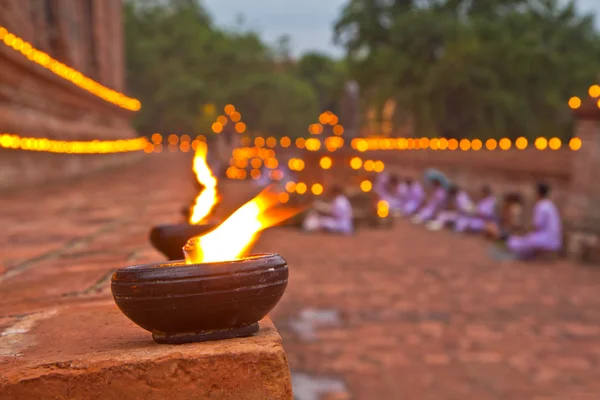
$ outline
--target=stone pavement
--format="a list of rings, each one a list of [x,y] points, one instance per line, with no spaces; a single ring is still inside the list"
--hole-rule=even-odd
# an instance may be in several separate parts
[[[600,269],[575,265],[563,261],[533,264],[492,262],[487,256],[487,244],[475,237],[456,236],[448,232],[429,232],[400,220],[392,230],[365,230],[352,237],[309,235],[285,227],[265,231],[254,250],[279,252],[290,262],[290,282],[286,294],[271,316],[284,340],[298,400],[345,399],[575,399],[597,399],[600,391]],[[194,198],[189,156],[164,154],[150,155],[143,162],[123,170],[111,170],[64,184],[0,195],[0,377],[16,365],[31,343],[14,338],[51,318],[58,307],[87,308],[111,302],[109,283],[112,270],[125,265],[162,260],[161,256],[150,247],[146,236],[151,225],[180,221],[179,208]],[[223,212],[246,201],[253,192],[246,183],[225,183]],[[67,340],[73,334],[66,325],[52,331],[54,340]],[[101,347],[103,339],[81,329],[81,335],[91,335],[89,352]],[[106,322],[117,318],[110,312]],[[93,316],[101,322],[104,315]]]

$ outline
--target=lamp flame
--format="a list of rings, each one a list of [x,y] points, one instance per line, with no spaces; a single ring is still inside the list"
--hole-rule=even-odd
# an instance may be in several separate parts
[[[188,240],[183,250],[187,264],[233,260],[244,256],[258,238],[261,231],[279,224],[301,212],[303,208],[292,208],[278,209],[274,208],[280,203],[278,193],[271,191],[271,187],[268,187],[251,200],[239,208],[227,219],[212,231]]]
[[[195,203],[190,214],[189,222],[194,225],[198,224],[205,220],[219,201],[217,190],[217,179],[208,165],[207,160],[207,155],[208,149],[206,143],[202,142],[198,142],[193,162],[193,170],[198,181],[204,188],[196,198]]]

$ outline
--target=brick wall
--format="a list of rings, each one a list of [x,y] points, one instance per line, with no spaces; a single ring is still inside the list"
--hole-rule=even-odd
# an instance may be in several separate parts
[[[131,113],[107,102],[81,89],[28,60],[20,54],[1,44],[0,52],[0,131],[33,137],[45,137],[64,140],[107,140],[136,137],[136,133],[130,126]],[[121,91],[124,87],[124,67],[121,8],[121,0],[1,0],[0,5],[0,24],[36,47],[108,87]],[[129,157],[122,154],[114,157],[100,156],[87,160],[84,155],[80,160],[70,155],[42,155],[12,150],[0,150],[3,171],[0,175],[0,188],[42,181],[50,177],[55,179],[101,168],[105,159],[107,165]]]

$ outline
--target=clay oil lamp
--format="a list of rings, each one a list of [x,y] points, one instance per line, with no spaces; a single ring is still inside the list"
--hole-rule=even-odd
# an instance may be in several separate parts
[[[152,332],[153,339],[158,343],[177,344],[250,336],[259,331],[258,322],[270,312],[278,302],[286,289],[288,278],[287,262],[277,254],[264,254],[228,261],[189,264],[183,261],[132,266],[120,269],[114,273],[112,280],[112,291],[116,304],[127,317],[145,330]]]
[[[184,260],[125,267],[118,270],[113,274],[111,288],[115,302],[122,312],[133,322],[151,333],[154,340],[159,343],[176,344],[250,336],[258,332],[258,323],[278,302],[286,289],[288,278],[288,269],[286,261],[276,253],[245,256],[263,229],[279,224],[299,211],[287,209],[283,211],[277,208],[278,196],[266,190],[241,207],[222,223],[211,230],[189,240],[183,248]]]

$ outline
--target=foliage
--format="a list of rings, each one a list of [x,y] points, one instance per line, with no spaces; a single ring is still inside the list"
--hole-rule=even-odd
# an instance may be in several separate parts
[[[213,104],[221,111],[226,104],[233,103],[240,112],[249,129],[276,135],[297,136],[306,132],[306,127],[316,119],[319,113],[317,95],[313,85],[295,72],[293,67],[281,68],[277,51],[266,46],[254,32],[227,32],[213,26],[211,19],[197,0],[129,0],[124,3],[126,58],[129,91],[142,101],[143,107],[136,117],[137,129],[145,135],[154,132],[199,134],[208,132],[216,116],[203,113],[206,104]]]
[[[580,93],[595,81],[600,68],[600,34],[594,29],[592,16],[577,14],[573,2],[563,5],[557,0],[447,0],[426,1],[408,0],[350,0],[335,26],[336,40],[346,48],[352,76],[361,83],[364,100],[369,104],[381,105],[386,99],[393,98],[405,113],[396,113],[396,119],[408,115],[415,119],[419,134],[428,135],[444,134],[461,137],[567,136],[569,131],[570,116],[566,103],[570,96]]]

